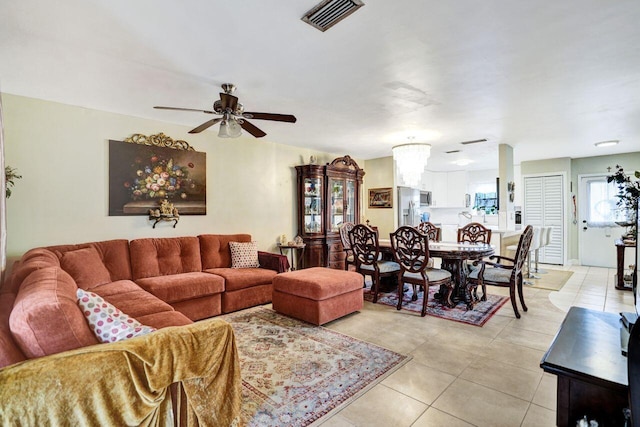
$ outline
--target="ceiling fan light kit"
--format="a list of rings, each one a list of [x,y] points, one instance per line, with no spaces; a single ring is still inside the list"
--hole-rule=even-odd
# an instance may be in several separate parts
[[[202,112],[208,114],[213,114],[222,115],[222,117],[209,120],[189,131],[190,134],[199,133],[220,122],[220,128],[217,136],[224,138],[236,138],[242,135],[241,128],[252,135],[257,138],[263,137],[267,134],[245,119],[252,119],[278,121],[291,123],[295,123],[297,120],[295,116],[286,114],[263,113],[257,112],[245,112],[243,104],[239,102],[238,98],[232,94],[236,91],[236,86],[230,83],[222,84],[223,93],[220,93],[220,100],[216,100],[213,105],[213,111],[198,109],[174,107],[154,106],[155,109]]]

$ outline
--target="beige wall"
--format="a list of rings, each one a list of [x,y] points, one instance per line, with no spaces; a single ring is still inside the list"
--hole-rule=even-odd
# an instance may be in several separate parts
[[[389,234],[395,230],[394,220],[396,209],[395,191],[393,191],[393,208],[368,208],[368,190],[371,188],[394,188],[394,170],[392,157],[377,158],[364,161],[364,169],[366,173],[364,178],[363,207],[364,205],[362,222],[369,220],[371,225],[377,226],[380,238],[388,238]]]
[[[9,261],[33,247],[66,243],[75,243],[120,238],[163,237],[193,235],[205,233],[251,233],[261,250],[277,251],[275,244],[277,237],[284,233],[290,238],[297,234],[295,166],[308,162],[310,155],[317,155],[319,163],[326,163],[339,156],[275,143],[267,137],[259,139],[241,137],[237,139],[218,139],[215,131],[206,131],[197,135],[188,134],[188,127],[6,94],[2,94],[5,131],[5,156],[7,164],[18,169],[23,178],[17,181],[7,205]],[[108,139],[121,140],[135,133],[150,135],[161,132],[175,139],[187,140],[197,151],[207,152],[207,216],[183,216],[174,230],[169,223],[160,223],[154,230],[146,216],[108,217]],[[194,125],[207,117],[194,114]]]

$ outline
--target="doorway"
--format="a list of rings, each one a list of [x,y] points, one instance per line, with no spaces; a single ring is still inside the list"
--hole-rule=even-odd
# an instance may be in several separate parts
[[[531,225],[535,227],[551,227],[551,234],[548,244],[539,250],[539,261],[543,263],[563,265],[566,258],[566,249],[565,214],[566,210],[564,192],[565,173],[553,173],[541,175],[530,175],[523,177],[524,187],[524,210],[523,225]]]
[[[616,268],[616,255],[615,240],[619,238],[623,231],[615,222],[618,211],[616,204],[618,191],[615,183],[607,183],[607,174],[590,174],[588,175],[579,175],[578,184],[579,206],[578,230],[579,252],[581,265],[612,268]]]

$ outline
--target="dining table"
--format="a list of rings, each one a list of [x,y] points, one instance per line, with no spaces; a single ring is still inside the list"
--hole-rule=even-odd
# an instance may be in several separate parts
[[[495,254],[495,246],[484,243],[456,242],[445,242],[447,241],[433,242],[429,241],[429,256],[432,258],[441,258],[441,267],[451,273],[454,284],[454,290],[452,296],[452,301],[463,301],[467,302],[466,289],[466,278],[467,270],[464,265],[466,260],[475,261]],[[379,239],[379,245],[380,251],[393,259],[393,255],[390,239]],[[445,291],[442,286],[440,290],[436,295],[436,299],[441,299],[445,295]]]

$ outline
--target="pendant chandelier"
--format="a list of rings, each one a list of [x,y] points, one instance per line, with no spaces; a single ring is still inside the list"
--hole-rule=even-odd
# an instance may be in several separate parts
[[[416,186],[420,181],[430,155],[431,145],[423,143],[406,143],[408,144],[397,145],[392,148],[393,156],[396,166],[397,171],[401,174],[403,182],[407,186]]]

